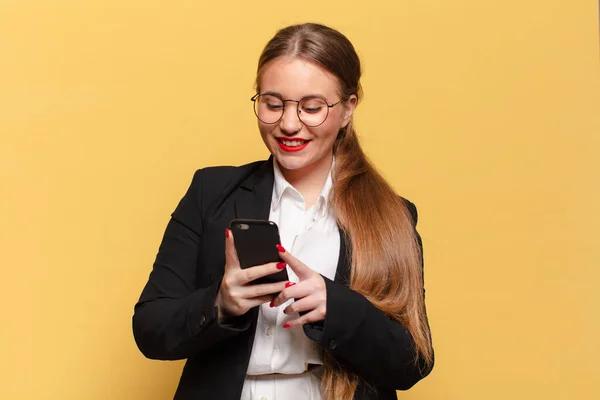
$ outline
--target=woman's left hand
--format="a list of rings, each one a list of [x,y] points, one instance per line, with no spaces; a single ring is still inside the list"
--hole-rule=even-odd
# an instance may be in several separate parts
[[[326,301],[327,297],[325,281],[321,275],[314,271],[283,249],[283,247],[278,247],[280,257],[294,272],[300,280],[299,284],[291,283],[272,301],[271,305],[276,307],[292,299],[296,300],[285,308],[284,313],[288,314],[304,312],[300,317],[289,321],[284,325],[284,328],[292,328],[301,326],[305,324],[324,320],[326,315]]]

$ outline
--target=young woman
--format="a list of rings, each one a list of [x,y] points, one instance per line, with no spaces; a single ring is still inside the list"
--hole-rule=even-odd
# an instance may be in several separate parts
[[[367,159],[360,146],[351,120],[360,95],[360,61],[351,43],[341,33],[316,23],[285,27],[270,40],[260,57],[256,82],[257,93],[252,99],[261,136],[271,155],[270,159],[238,167],[214,167],[197,170],[188,190],[170,219],[148,282],[134,311],[133,328],[136,342],[146,357],[164,360],[187,359],[175,399],[266,400],[327,399],[396,399],[396,390],[407,390],[432,371],[433,353],[425,308],[421,240],[416,230],[417,212],[413,204],[398,196]],[[283,262],[240,269],[232,233],[226,229],[234,218],[273,220],[278,224],[282,243],[278,247]],[[277,272],[286,267],[290,281],[264,284],[248,284],[255,279]]]

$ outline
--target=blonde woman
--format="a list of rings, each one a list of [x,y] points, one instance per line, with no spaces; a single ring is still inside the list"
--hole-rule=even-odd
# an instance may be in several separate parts
[[[172,215],[147,284],[135,309],[132,328],[139,348],[147,358],[166,360],[188,359],[174,399],[265,400],[330,399],[396,399],[396,390],[407,390],[431,371],[434,357],[425,309],[421,241],[415,228],[418,214],[414,205],[396,194],[363,154],[352,124],[352,116],[360,96],[360,60],[348,39],[337,31],[319,24],[301,24],[282,29],[269,41],[259,59],[256,83],[257,92],[252,101],[262,139],[272,156],[267,160],[236,167],[211,167],[196,171],[190,187]],[[284,262],[240,268],[229,223],[236,218],[271,220],[278,224],[280,231],[279,255]],[[254,280],[287,269],[289,281],[250,285]]]

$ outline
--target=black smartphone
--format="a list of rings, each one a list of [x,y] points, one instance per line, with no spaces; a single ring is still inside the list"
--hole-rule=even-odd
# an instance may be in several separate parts
[[[273,262],[281,262],[276,246],[280,241],[278,226],[274,222],[265,220],[239,219],[231,220],[230,228],[233,233],[235,245],[241,268],[247,268]],[[288,280],[288,275],[286,269],[280,271],[252,281],[251,284],[271,283]]]

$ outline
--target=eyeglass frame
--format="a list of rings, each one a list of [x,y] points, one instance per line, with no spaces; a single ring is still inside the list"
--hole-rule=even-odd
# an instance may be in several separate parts
[[[307,96],[300,99],[301,100],[283,99],[282,97],[272,93],[257,93],[252,96],[250,100],[254,103],[253,109],[256,116],[262,123],[270,125],[275,124],[281,121],[285,112],[286,102],[293,102],[297,103],[296,112],[299,121],[304,125],[312,128],[317,127],[323,124],[327,119],[329,114],[329,110],[335,106],[345,101],[342,97],[338,102],[332,104],[328,104],[326,99],[322,97],[318,96]],[[307,99],[320,99],[324,101],[327,108],[327,113],[325,117],[322,122],[316,125],[308,125],[301,119],[300,112],[299,103]],[[277,98],[281,100],[283,104],[281,115],[277,121],[273,122],[263,122],[258,115],[255,104],[259,96],[263,96],[265,95],[269,95]]]

